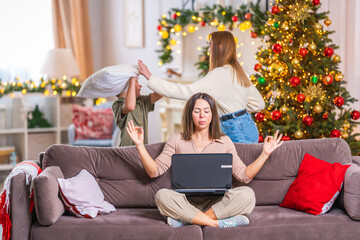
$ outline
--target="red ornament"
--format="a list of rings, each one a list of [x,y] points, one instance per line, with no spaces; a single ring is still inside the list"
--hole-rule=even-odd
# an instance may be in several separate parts
[[[259,142],[258,140],[259,143],[264,141],[264,137],[263,136],[259,134]]]
[[[246,13],[244,16],[246,20],[249,20],[251,17],[252,16],[251,13]]]
[[[333,48],[329,47],[326,47],[324,50],[324,55],[327,57],[331,57],[334,53],[334,52]]]
[[[313,121],[313,118],[307,115],[307,116],[304,117],[302,121],[303,121],[304,124],[308,126],[312,125]]]
[[[162,26],[160,25],[158,25],[157,28],[158,31],[161,31],[162,30]]]
[[[271,9],[272,14],[274,14],[274,15],[279,13],[280,11],[279,7],[277,6],[273,6]]]
[[[360,117],[360,112],[356,110],[355,110],[351,112],[351,116],[353,120],[358,120]]]
[[[341,96],[337,96],[333,101],[333,102],[336,106],[341,107],[343,104],[344,106],[345,101],[344,100]]]
[[[299,54],[303,57],[305,57],[306,56],[308,52],[306,48],[300,48],[299,50]]]
[[[200,22],[201,26],[205,26],[206,24],[206,22],[204,21],[202,21]]]
[[[274,44],[272,47],[273,52],[277,54],[281,52],[282,50],[282,46],[279,44]]]
[[[312,4],[315,5],[315,6],[320,4],[320,0],[312,0]]]
[[[294,87],[298,86],[301,82],[300,78],[296,76],[292,77],[290,80],[290,84]]]
[[[291,140],[289,136],[285,135],[282,137],[282,141],[287,141]]]
[[[265,115],[261,112],[259,112],[255,114],[255,117],[258,122],[260,122],[264,121]]]
[[[300,104],[301,103],[305,101],[305,95],[301,93],[297,95],[297,100]]]
[[[341,132],[339,130],[335,129],[331,132],[331,135],[329,135],[333,138],[337,138],[341,136]]]
[[[325,120],[329,119],[328,118],[328,113],[327,112],[323,114],[322,118]]]
[[[259,71],[262,67],[263,66],[259,63],[257,63],[256,65],[255,63],[254,69],[255,71]]]
[[[278,110],[274,110],[271,114],[272,119],[275,120],[279,120],[280,119],[282,115],[280,111]]]
[[[328,85],[332,83],[333,81],[333,77],[330,75],[325,75],[322,80],[323,80],[324,85]]]
[[[172,16],[173,19],[175,20],[178,16],[175,12]]]
[[[231,17],[233,18],[231,18],[233,22],[237,22],[238,21],[238,17],[235,15],[233,16]]]
[[[251,37],[253,38],[255,38],[259,35],[255,32],[251,32]]]

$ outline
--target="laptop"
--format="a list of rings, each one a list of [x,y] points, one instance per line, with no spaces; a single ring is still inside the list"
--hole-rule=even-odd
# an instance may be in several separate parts
[[[171,188],[175,191],[189,195],[219,195],[223,194],[231,188],[232,184],[232,154],[228,153],[208,153],[204,154],[172,154],[171,177]]]

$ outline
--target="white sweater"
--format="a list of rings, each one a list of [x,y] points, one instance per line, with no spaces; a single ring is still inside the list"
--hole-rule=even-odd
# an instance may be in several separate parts
[[[218,110],[220,116],[230,113],[245,109],[250,112],[256,112],[262,110],[265,106],[264,100],[258,90],[254,86],[248,87],[244,87],[237,83],[236,73],[233,74],[232,68],[229,64],[224,66],[216,68],[211,71],[203,78],[189,84],[174,83],[157,77],[152,75],[149,80],[148,87],[154,91],[160,94],[170,98],[185,100],[189,99],[194,93],[203,92],[208,94],[214,98],[217,104]]]

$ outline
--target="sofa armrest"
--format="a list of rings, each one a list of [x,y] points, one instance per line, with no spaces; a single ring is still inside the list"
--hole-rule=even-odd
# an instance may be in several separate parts
[[[351,163],[351,167],[348,168],[345,175],[344,182],[344,206],[346,211],[351,218],[355,220],[360,220],[360,166],[357,165],[353,163]]]
[[[11,234],[11,240],[26,240],[30,239],[30,233],[31,227],[33,220],[33,216],[34,210],[31,214],[29,211],[30,207],[30,193],[29,191],[30,185],[26,185],[26,180],[25,178],[26,176],[23,172],[11,178],[11,182],[10,191],[11,191],[10,198],[10,218],[12,223]],[[32,181],[31,176],[29,181]]]
[[[352,162],[358,165],[359,167],[360,165],[360,156],[352,156]]]

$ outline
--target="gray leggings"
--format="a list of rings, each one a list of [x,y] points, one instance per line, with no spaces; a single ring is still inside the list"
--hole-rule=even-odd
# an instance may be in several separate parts
[[[218,220],[242,214],[243,215],[251,213],[255,206],[255,195],[252,189],[245,186],[230,189],[224,196],[187,196],[184,194],[168,189],[160,189],[155,196],[155,201],[159,210],[162,215],[176,219],[180,219],[186,222],[191,223],[196,214],[200,211],[206,212],[208,209],[212,208]]]

